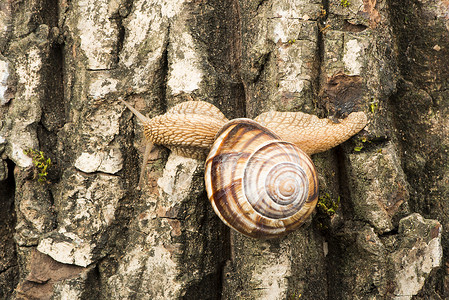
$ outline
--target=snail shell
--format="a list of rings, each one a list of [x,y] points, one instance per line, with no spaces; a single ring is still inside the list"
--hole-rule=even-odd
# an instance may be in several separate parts
[[[216,139],[206,160],[205,181],[207,193],[214,210],[224,223],[241,233],[251,237],[260,238],[274,238],[289,233],[301,225],[312,212],[316,205],[318,197],[318,181],[315,168],[309,156],[293,144],[282,140],[274,133],[256,122],[249,119],[236,119],[227,123],[217,134]]]

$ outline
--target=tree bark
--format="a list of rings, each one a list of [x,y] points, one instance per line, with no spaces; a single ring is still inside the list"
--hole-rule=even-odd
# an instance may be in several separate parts
[[[0,299],[445,299],[449,297],[448,250],[449,142],[449,4],[443,0],[378,1],[374,0],[245,1],[65,0],[7,0],[0,3]],[[321,203],[333,204],[333,210],[319,209],[298,231],[274,240],[253,240],[227,228],[214,213],[204,192],[204,162],[175,155],[162,147],[156,147],[156,158],[145,167],[145,186],[137,189],[144,148],[143,127],[116,98],[123,97],[148,117],[158,116],[178,103],[192,99],[214,103],[228,118],[253,117],[270,110],[299,111],[339,120],[354,111],[365,111],[370,122],[363,131],[337,148],[312,157],[319,173]],[[30,148],[52,160],[46,177],[36,164],[39,158],[30,156]]]

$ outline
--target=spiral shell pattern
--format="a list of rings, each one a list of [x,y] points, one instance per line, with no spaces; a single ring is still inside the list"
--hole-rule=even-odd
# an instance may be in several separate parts
[[[316,205],[318,196],[318,181],[315,168],[309,156],[292,143],[280,140],[278,136],[258,123],[248,119],[236,119],[226,124],[217,134],[216,139],[206,160],[205,181],[209,199],[215,211],[225,224],[245,235],[257,238],[274,238],[289,233],[301,225],[312,212]]]

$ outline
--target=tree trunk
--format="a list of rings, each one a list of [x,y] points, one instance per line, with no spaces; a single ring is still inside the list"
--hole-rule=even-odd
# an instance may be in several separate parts
[[[421,0],[237,1],[74,0],[70,1],[3,0],[0,9],[0,299],[447,299],[449,295],[448,253],[449,245],[449,76],[449,2]],[[255,240],[228,229],[214,213],[204,192],[204,162],[178,156],[159,146],[156,151],[157,157],[145,167],[145,183],[140,191],[137,187],[144,149],[143,127],[117,98],[122,97],[150,118],[161,114],[176,104],[193,98],[213,103],[230,119],[240,117],[253,118],[267,110],[300,111],[334,119],[346,117],[352,111],[365,111],[370,122],[363,131],[337,148],[312,157],[319,174],[321,208],[298,230],[280,239]]]

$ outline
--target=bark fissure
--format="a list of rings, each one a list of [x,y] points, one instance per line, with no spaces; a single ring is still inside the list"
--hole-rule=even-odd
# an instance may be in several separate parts
[[[9,271],[14,268],[16,268],[20,265],[16,264],[14,265],[10,265],[3,269],[0,269],[0,275],[3,273],[5,273]]]

